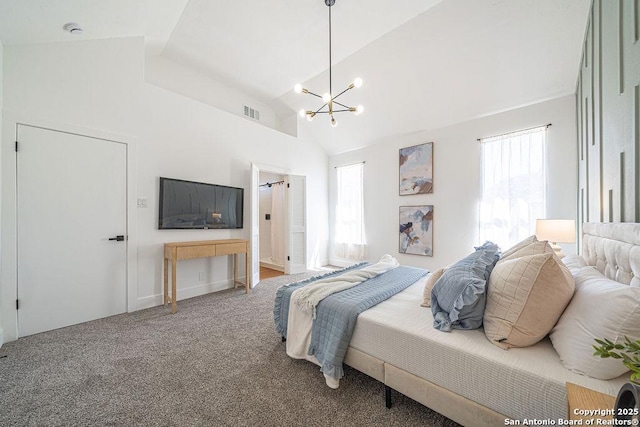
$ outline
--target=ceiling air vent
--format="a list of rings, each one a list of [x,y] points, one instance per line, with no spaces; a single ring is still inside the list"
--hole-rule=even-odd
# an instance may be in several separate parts
[[[260,115],[259,111],[245,105],[244,108],[244,114],[245,116],[255,120],[260,120]]]

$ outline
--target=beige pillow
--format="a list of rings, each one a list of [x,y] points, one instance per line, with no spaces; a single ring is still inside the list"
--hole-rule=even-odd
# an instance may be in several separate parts
[[[556,254],[547,241],[539,241],[537,240],[532,242],[525,246],[522,246],[518,248],[511,248],[508,254],[502,254],[500,261],[504,260],[520,258],[525,256],[548,253],[554,255]]]
[[[423,299],[422,307],[430,307],[431,292],[436,282],[443,274],[445,270],[444,268],[439,268],[430,274],[425,284]]]
[[[532,345],[544,338],[554,326],[573,296],[575,285],[573,277],[567,268],[558,260],[556,256],[545,249],[545,253],[532,254],[517,258],[513,257],[499,261],[492,271],[487,292],[487,302],[483,320],[485,334],[492,343],[504,349],[512,347],[524,347]]]
[[[537,242],[538,240],[535,235],[533,235],[526,238],[520,242],[503,252],[501,256],[503,258],[509,257],[510,255],[514,253],[520,249],[529,245],[532,243]]]

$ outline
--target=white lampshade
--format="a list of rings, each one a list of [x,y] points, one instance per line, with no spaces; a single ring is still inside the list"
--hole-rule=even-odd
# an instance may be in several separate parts
[[[536,237],[540,240],[546,240],[555,243],[561,242],[562,243],[571,243],[576,241],[575,220],[551,219],[536,219]]]

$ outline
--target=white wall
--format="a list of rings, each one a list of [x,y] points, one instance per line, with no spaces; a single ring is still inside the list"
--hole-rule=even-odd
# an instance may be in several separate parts
[[[260,217],[259,222],[260,247],[259,251],[260,255],[260,260],[272,257],[271,256],[271,221],[266,219],[266,215],[271,213],[272,188],[267,187],[261,187],[259,191],[259,213]]]
[[[334,224],[336,177],[334,167],[359,161],[365,161],[364,179],[365,225],[367,240],[366,259],[375,260],[386,253],[396,256],[402,264],[417,266],[432,270],[452,263],[473,251],[473,246],[478,244],[478,207],[480,188],[480,145],[476,139],[551,123],[548,132],[548,176],[547,217],[576,219],[577,163],[575,112],[575,96],[568,96],[560,98],[440,129],[399,135],[375,146],[331,157],[329,161],[330,171],[330,224]],[[434,145],[434,193],[430,195],[398,196],[398,149],[432,141]],[[433,237],[433,257],[399,254],[398,225],[399,206],[423,205],[434,204]],[[576,253],[575,245],[562,245],[565,253]],[[340,263],[335,254],[331,245],[330,262]]]
[[[16,309],[10,303],[16,296],[15,257],[15,155],[13,148],[15,123],[48,121],[63,129],[70,126],[114,134],[129,142],[135,153],[136,173],[131,177],[136,197],[147,197],[149,208],[137,208],[130,228],[137,238],[129,242],[138,275],[129,282],[129,308],[133,310],[160,304],[162,288],[162,243],[172,241],[250,237],[250,171],[251,161],[307,176],[308,222],[315,225],[308,230],[308,266],[314,266],[326,258],[328,233],[327,212],[327,180],[328,160],[324,152],[309,140],[295,138],[150,84],[144,81],[143,38],[118,39],[5,47],[4,100],[5,114],[2,141],[2,270],[0,297],[6,340],[16,339]],[[245,188],[245,217],[243,230],[157,230],[158,176],[165,176]],[[178,282],[182,297],[200,294],[220,286],[227,286],[231,268],[224,256],[219,258],[182,261],[178,270]],[[205,272],[205,283],[199,282],[199,272]],[[69,201],[70,207],[77,201]]]
[[[260,213],[259,225],[260,235],[260,259],[270,258],[272,253],[271,246],[271,220],[266,220],[265,216],[272,213],[272,187],[268,187],[260,187],[259,193]],[[260,184],[271,183],[285,180],[284,176],[265,172],[260,172]]]
[[[297,126],[292,126],[288,123],[283,123],[275,112],[269,105],[209,77],[195,69],[187,67],[163,56],[152,56],[145,59],[145,81],[158,86],[189,97],[246,119],[244,115],[243,106],[248,106],[260,111],[260,118],[256,123],[296,136],[297,132]],[[289,116],[295,116],[295,112],[291,111]]]
[[[3,106],[4,105],[3,98],[3,62],[4,50],[2,42],[0,42],[0,135],[2,135],[2,128]],[[2,296],[0,291],[0,347],[2,347],[4,340],[4,335],[2,317]],[[2,159],[2,153],[0,149],[0,166]],[[0,246],[0,260],[2,257],[2,249]],[[0,226],[0,240],[2,235],[2,229]],[[1,276],[2,267],[0,263],[0,278]],[[0,225],[1,223],[1,208],[0,210]],[[0,199],[0,206],[1,204],[1,197]],[[1,165],[0,170],[1,172]]]

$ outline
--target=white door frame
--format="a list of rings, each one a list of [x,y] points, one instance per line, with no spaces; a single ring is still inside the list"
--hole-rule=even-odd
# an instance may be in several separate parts
[[[17,276],[17,228],[16,207],[17,203],[16,182],[16,161],[15,144],[18,125],[38,127],[96,138],[113,140],[125,144],[127,148],[127,244],[127,312],[137,311],[137,254],[138,242],[136,204],[137,187],[136,183],[137,171],[137,162],[135,138],[48,120],[4,111],[2,129],[0,167],[2,201],[0,215],[1,222],[0,249],[1,258],[0,269],[0,328],[4,329],[4,342],[12,341],[18,338],[16,301],[18,281]]]

